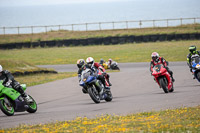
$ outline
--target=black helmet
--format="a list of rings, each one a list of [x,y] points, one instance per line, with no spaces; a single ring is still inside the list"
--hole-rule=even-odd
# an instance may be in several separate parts
[[[196,46],[194,45],[190,46],[189,49],[190,53],[194,54],[196,50]]]
[[[103,64],[104,62],[104,60],[102,58],[100,61],[100,64]]]
[[[78,68],[82,68],[85,64],[85,63],[84,59],[79,59],[77,62],[77,66]]]

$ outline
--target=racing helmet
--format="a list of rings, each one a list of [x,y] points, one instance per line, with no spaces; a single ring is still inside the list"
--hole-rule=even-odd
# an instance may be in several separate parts
[[[4,71],[3,70],[3,68],[0,64],[0,72]]]
[[[77,66],[78,68],[82,68],[85,64],[85,63],[84,59],[79,59],[77,62]]]
[[[154,52],[151,54],[152,60],[157,62],[159,59],[159,54],[156,52]]]
[[[190,53],[195,54],[196,48],[196,46],[194,45],[190,46],[189,49]]]
[[[104,63],[104,60],[102,58],[99,63],[102,64]]]
[[[108,61],[109,65],[110,64],[112,63],[112,59],[110,58]]]
[[[88,57],[86,60],[86,62],[89,68],[90,66],[90,69],[93,65],[94,67],[94,59],[92,57]]]

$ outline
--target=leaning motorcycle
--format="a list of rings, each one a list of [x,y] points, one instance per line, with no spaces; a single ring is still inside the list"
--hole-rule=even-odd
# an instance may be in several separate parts
[[[80,86],[84,87],[89,94],[92,100],[96,103],[100,103],[101,99],[102,100],[108,101],[106,102],[112,101],[112,94],[110,90],[105,89],[103,84],[99,79],[98,81],[97,77],[94,72],[90,69],[86,68],[86,69],[82,71],[81,80],[79,84]],[[97,70],[98,75],[103,73],[99,70]]]
[[[35,113],[37,110],[37,105],[34,99],[29,95],[28,95],[31,100],[31,102],[27,102],[21,95],[19,92],[14,89],[9,85],[4,85],[2,79],[0,82],[0,108],[4,114],[8,115],[6,116],[10,116],[14,115],[15,112],[21,112],[26,111],[30,113]],[[21,84],[21,85],[24,90],[26,90],[26,86],[25,84]]]
[[[167,71],[166,68],[162,67],[164,66],[160,64],[156,65],[153,67],[153,70],[152,75],[153,75],[155,80],[158,84],[160,87],[161,88],[162,88],[165,93],[172,92],[174,91],[172,79],[170,75]]]
[[[200,82],[200,58],[197,54],[196,56],[192,57],[192,71],[196,79]]]
[[[113,62],[110,66],[110,69],[113,70],[120,70],[119,66],[118,68],[118,63],[117,62]]]

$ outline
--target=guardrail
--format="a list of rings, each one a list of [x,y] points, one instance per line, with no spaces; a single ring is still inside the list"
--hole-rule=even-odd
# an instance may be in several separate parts
[[[59,25],[38,26],[33,26],[13,27],[0,27],[0,34],[6,35],[7,34],[31,34],[45,32],[43,33],[48,33],[48,31],[68,30],[71,31],[83,31],[102,30],[107,30],[126,29],[140,28],[155,27],[168,27],[181,25],[188,24],[193,24],[200,23],[200,17],[196,17],[198,18],[189,18],[169,19],[165,19],[153,20],[149,20],[129,21],[124,21],[106,22],[86,23],[75,24]]]

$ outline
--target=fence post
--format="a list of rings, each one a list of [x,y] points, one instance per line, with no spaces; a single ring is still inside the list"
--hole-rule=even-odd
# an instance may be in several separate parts
[[[33,26],[31,26],[31,31],[33,36]]]
[[[196,24],[196,18],[194,18],[194,24]]]
[[[153,28],[155,28],[155,20],[153,20]]]
[[[99,22],[99,30],[101,30],[101,22]]]
[[[181,23],[181,27],[182,25],[182,18],[180,19]]]
[[[47,26],[45,26],[45,31],[47,35]]]
[[[5,36],[5,27],[3,27],[3,30]]]
[[[128,30],[128,21],[126,21],[126,27]]]
[[[18,31],[18,36],[19,34],[19,27],[17,27]]]
[[[114,26],[114,22],[112,22],[113,24],[113,31],[115,27]]]
[[[72,31],[74,31],[74,28],[72,23]]]
[[[141,19],[139,22],[140,28],[141,28],[142,23]]]
[[[167,20],[167,28],[168,26],[168,18]]]
[[[60,30],[60,26],[62,25],[59,25],[59,32]]]
[[[88,31],[87,26],[88,24],[86,22],[86,31]]]

